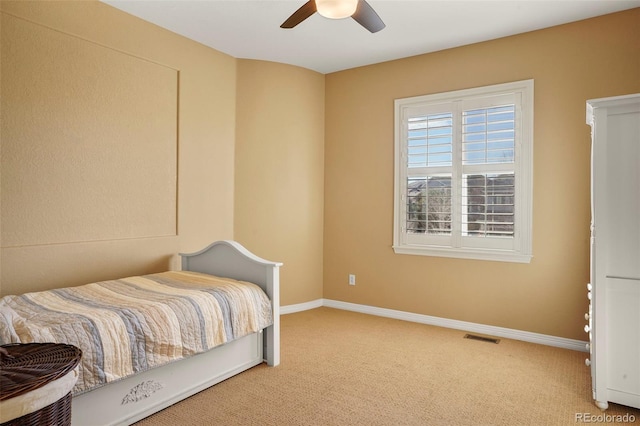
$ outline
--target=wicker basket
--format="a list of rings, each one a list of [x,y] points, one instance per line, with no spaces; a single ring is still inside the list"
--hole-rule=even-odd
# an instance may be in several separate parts
[[[51,343],[30,343],[26,344],[15,344],[0,346],[0,402],[28,393],[62,377],[75,368],[81,360],[81,350],[75,346]],[[72,396],[70,391],[68,394],[57,401],[41,409],[4,423],[1,425],[71,425],[71,404]]]

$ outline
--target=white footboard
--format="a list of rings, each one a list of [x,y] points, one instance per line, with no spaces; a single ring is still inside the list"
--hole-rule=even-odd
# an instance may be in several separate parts
[[[273,325],[260,332],[246,336],[192,357],[155,368],[74,397],[72,401],[72,425],[83,426],[92,425],[129,425],[230,377],[265,361],[272,367],[280,363],[280,352],[279,267],[283,264],[260,259],[235,241],[219,241],[196,253],[182,254],[182,269],[251,282],[260,286],[271,300],[274,318]]]

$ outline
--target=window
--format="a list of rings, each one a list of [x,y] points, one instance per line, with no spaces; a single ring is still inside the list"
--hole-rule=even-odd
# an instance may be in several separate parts
[[[533,80],[395,100],[395,176],[394,249],[396,253],[440,256],[518,262],[529,262],[531,257],[532,211],[533,104]]]

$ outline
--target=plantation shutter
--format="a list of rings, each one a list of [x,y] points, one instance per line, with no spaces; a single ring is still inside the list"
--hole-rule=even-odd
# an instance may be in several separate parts
[[[405,224],[406,240],[411,242],[429,238],[432,243],[447,244],[462,247],[473,247],[489,244],[485,242],[478,243],[478,239],[513,239],[515,232],[515,201],[516,107],[513,94],[508,94],[439,104],[424,107],[408,108],[405,118],[406,132],[406,161]],[[490,244],[497,249],[510,247],[510,242],[496,241]]]
[[[396,100],[396,197],[394,239],[394,251],[401,253],[417,254],[430,253],[458,253],[451,257],[464,257],[522,261],[530,260],[531,226],[532,99],[533,81],[525,81],[481,88]],[[523,114],[523,99],[525,100],[527,114]],[[504,253],[512,253],[512,258],[504,257]]]

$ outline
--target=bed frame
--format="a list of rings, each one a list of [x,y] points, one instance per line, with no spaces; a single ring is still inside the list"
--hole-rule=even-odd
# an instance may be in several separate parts
[[[271,300],[274,318],[273,325],[261,331],[227,343],[200,354],[152,369],[73,397],[72,404],[72,425],[129,425],[230,377],[266,361],[269,366],[277,366],[280,360],[279,268],[283,263],[267,261],[256,256],[235,241],[218,241],[198,252],[187,254],[180,253],[182,260],[182,269],[251,282],[260,286]]]

